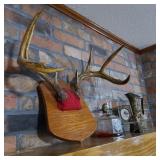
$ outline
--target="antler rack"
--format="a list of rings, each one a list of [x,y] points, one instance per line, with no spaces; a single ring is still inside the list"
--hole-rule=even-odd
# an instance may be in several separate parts
[[[125,84],[129,81],[130,77],[130,76],[129,74],[125,80],[122,80],[116,79],[110,76],[105,73],[104,72],[105,68],[111,61],[119,52],[123,47],[122,45],[121,47],[120,47],[108,57],[101,67],[99,71],[91,71],[90,68],[92,56],[92,49],[91,47],[89,58],[85,71],[83,72],[78,76],[80,80],[82,80],[89,77],[98,77],[109,81],[115,84],[116,84],[120,85]]]
[[[59,72],[65,70],[62,68],[55,68],[46,66],[44,63],[38,62],[33,62],[29,60],[28,55],[28,50],[31,40],[35,28],[36,22],[37,24],[38,19],[42,13],[43,12],[38,12],[34,17],[31,23],[28,27],[24,35],[21,45],[19,55],[17,62],[21,65],[37,73],[44,79],[50,83],[52,87],[56,90],[57,93],[61,93],[60,97],[66,97],[65,92],[64,94],[61,88],[59,84],[58,86],[57,75],[57,73],[54,80],[49,76],[49,73]],[[122,80],[112,77],[104,72],[105,68],[119,52],[123,47],[122,45],[121,47],[120,47],[108,57],[101,67],[99,71],[94,71],[90,70],[91,61],[92,57],[92,49],[91,47],[89,58],[85,71],[80,74],[76,71],[76,76],[72,79],[76,81],[71,81],[71,85],[76,92],[78,91],[78,84],[80,80],[83,80],[89,77],[98,77],[109,81],[115,84],[121,85],[125,84],[129,81],[130,77],[130,75],[128,75],[126,79]]]

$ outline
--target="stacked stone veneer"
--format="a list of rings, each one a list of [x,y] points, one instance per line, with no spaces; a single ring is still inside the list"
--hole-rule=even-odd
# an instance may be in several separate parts
[[[155,50],[149,51],[143,54],[142,57],[142,62],[144,77],[145,82],[146,86],[147,96],[149,106],[151,113],[152,119],[155,127],[156,125],[156,48]]]
[[[41,135],[38,131],[40,126],[44,126],[42,118],[43,108],[39,102],[36,88],[40,79],[35,74],[20,67],[17,63],[17,58],[21,41],[27,26],[35,14],[42,9],[46,10],[40,19],[35,30],[29,50],[29,58],[37,62],[43,62],[54,67],[64,67],[66,71],[59,73],[59,79],[67,80],[67,75],[70,81],[75,74],[76,68],[80,73],[88,61],[89,51],[91,45],[95,48],[94,51],[92,65],[92,69],[97,70],[102,65],[104,61],[113,51],[119,47],[119,45],[91,30],[69,17],[46,5],[25,5],[4,5],[5,9],[4,20],[4,27],[5,31],[4,38],[5,42],[4,46],[5,74],[5,88],[4,92],[5,108],[5,152],[6,154],[31,148],[49,145],[62,142],[61,140],[51,137],[44,129],[40,130],[45,132]],[[81,85],[82,89],[82,95],[87,103],[91,111],[93,111],[103,104],[107,99],[112,100],[112,106],[114,108],[121,104],[128,104],[128,101],[124,95],[125,93],[130,92],[143,96],[145,105],[145,114],[147,114],[149,123],[151,120],[149,113],[147,102],[147,95],[145,85],[144,78],[140,56],[135,54],[127,49],[123,49],[107,67],[106,72],[110,75],[123,80],[128,74],[132,75],[128,84],[119,86],[98,78],[93,78],[83,81]]]

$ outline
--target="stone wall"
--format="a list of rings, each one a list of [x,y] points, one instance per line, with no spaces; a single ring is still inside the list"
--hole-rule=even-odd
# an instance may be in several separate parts
[[[156,125],[156,50],[152,50],[152,51],[147,52],[142,55],[142,62],[144,77],[146,86],[147,96],[149,107],[151,114],[154,125],[155,127]]]
[[[66,81],[67,74],[70,80],[72,79],[76,69],[80,72],[85,66],[89,56],[90,46],[94,48],[93,60],[92,65],[92,69],[96,70],[100,68],[106,58],[115,50],[119,47],[119,45],[110,40],[87,28],[83,25],[66,16],[54,9],[46,5],[21,5],[17,4],[15,5],[4,5],[5,9],[4,17],[5,31],[4,38],[5,82],[4,87],[5,113],[5,154],[26,149],[54,144],[63,142],[46,133],[44,128],[40,130],[44,133],[38,132],[40,123],[42,127],[43,125],[41,106],[39,102],[36,88],[40,79],[33,73],[20,67],[17,63],[17,58],[21,41],[27,26],[35,14],[43,8],[45,11],[38,23],[33,36],[29,50],[29,58],[37,62],[43,62],[54,67],[64,67],[66,71],[59,73],[59,79],[62,79]],[[95,110],[107,100],[111,100],[113,108],[114,108],[122,104],[128,104],[128,101],[124,94],[130,92],[143,96],[145,105],[145,114],[148,114],[148,119],[149,123],[151,120],[147,103],[147,97],[141,61],[141,57],[126,49],[123,49],[113,60],[107,67],[106,72],[110,75],[123,80],[129,73],[131,76],[130,81],[125,85],[119,86],[98,78],[93,78],[83,81],[81,85],[82,89],[82,95],[87,103],[91,111]]]

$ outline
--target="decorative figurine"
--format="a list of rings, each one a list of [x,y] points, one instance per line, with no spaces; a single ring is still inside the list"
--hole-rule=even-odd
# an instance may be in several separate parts
[[[108,101],[106,104],[105,102],[102,106],[102,110],[104,114],[105,112],[108,116],[112,114],[112,110],[111,105],[110,106]]]

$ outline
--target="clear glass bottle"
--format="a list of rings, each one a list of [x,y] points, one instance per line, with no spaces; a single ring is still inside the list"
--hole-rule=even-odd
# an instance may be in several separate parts
[[[97,118],[97,127],[96,131],[94,135],[97,137],[107,137],[118,136],[123,135],[123,130],[121,120],[119,117],[113,114],[112,109],[111,103],[108,102],[102,105],[102,111],[100,112],[99,113],[96,118]]]

